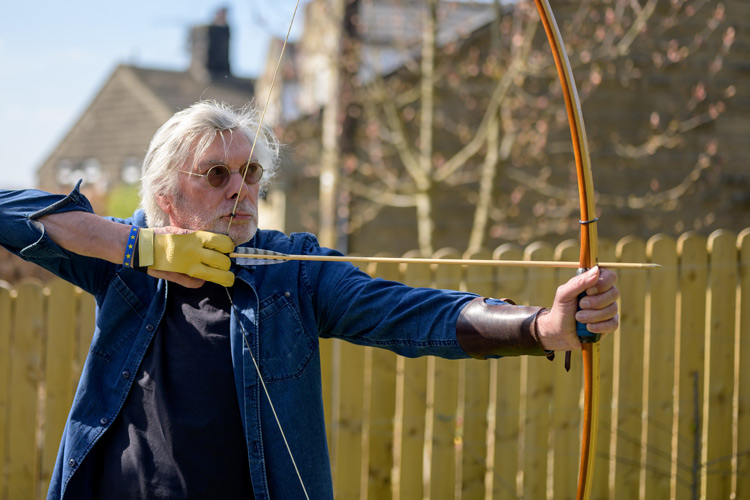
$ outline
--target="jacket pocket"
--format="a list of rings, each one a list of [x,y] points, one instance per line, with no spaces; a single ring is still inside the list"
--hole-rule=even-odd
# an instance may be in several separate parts
[[[115,275],[99,308],[96,320],[96,328],[92,342],[90,352],[94,355],[109,362],[123,345],[137,333],[143,321],[146,309],[141,302],[119,275]]]
[[[300,313],[296,303],[287,295],[275,294],[260,302],[259,327],[260,370],[266,382],[277,382],[299,378],[315,356],[318,346],[318,339],[304,328]]]

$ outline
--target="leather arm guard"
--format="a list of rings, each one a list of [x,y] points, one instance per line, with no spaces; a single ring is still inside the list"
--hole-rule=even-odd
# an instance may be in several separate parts
[[[457,339],[462,348],[471,356],[478,359],[486,359],[490,356],[516,356],[523,355],[546,356],[551,359],[554,353],[543,349],[538,337],[537,322],[539,315],[547,309],[541,307],[519,306],[508,304],[490,305],[486,303],[484,298],[478,297],[467,304],[461,312],[457,321],[456,328]]]

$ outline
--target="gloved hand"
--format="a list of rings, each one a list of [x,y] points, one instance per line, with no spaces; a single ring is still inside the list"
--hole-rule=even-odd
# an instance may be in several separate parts
[[[138,241],[138,267],[147,267],[154,270],[184,274],[199,279],[213,282],[228,287],[233,285],[235,276],[230,270],[231,261],[227,254],[233,250],[235,246],[231,238],[225,235],[203,231],[198,231],[186,234],[169,234],[155,233],[153,228],[145,228],[140,230]]]

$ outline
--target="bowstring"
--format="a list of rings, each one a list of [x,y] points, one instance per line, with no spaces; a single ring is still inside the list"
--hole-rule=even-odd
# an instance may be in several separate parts
[[[258,124],[244,172],[242,175],[242,180],[230,218],[227,230],[228,234],[235,216],[240,198],[241,191],[245,184],[245,178],[247,174],[261,130],[270,101],[271,96],[276,82],[280,67],[297,11],[299,6],[300,0],[296,0],[292,16],[280,53],[265,102]]]
[[[237,322],[240,327],[243,338],[259,378],[262,387],[280,432],[298,479],[303,490],[306,499],[309,500],[309,496],[287,439],[269,392],[260,371],[259,366],[252,351],[247,332],[239,318],[240,318],[239,311],[233,302],[231,294],[228,288],[224,287],[230,302],[231,306],[234,311]]]
[[[242,178],[233,209],[231,213],[226,233],[228,236],[240,199],[241,191],[245,184],[245,180],[261,130],[277,78],[283,57],[299,5],[300,0],[296,0],[290,23],[283,43],[263,109],[261,113],[249,155]],[[224,287],[235,315],[243,337],[265,395],[285,445],[287,451],[306,499],[310,499],[300,472],[276,410],[252,350],[247,333],[241,321],[239,312],[233,301],[232,296],[228,287]]]

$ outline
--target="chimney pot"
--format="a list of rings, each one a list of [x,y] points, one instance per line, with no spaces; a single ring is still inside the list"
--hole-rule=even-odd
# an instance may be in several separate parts
[[[227,22],[227,8],[222,8],[217,11],[212,24],[192,27],[190,34],[192,57],[191,61],[190,72],[198,81],[210,81],[231,76],[230,61],[229,62],[230,31]]]

